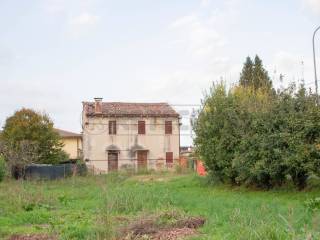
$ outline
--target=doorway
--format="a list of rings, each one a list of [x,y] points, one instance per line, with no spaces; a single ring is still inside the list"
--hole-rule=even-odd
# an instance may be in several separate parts
[[[147,169],[147,151],[137,151],[137,161],[138,171],[145,170]]]
[[[109,151],[108,154],[108,172],[117,171],[118,169],[118,152],[113,151]]]

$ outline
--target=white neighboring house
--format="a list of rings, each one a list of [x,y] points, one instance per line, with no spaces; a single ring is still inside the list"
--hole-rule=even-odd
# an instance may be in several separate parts
[[[179,115],[168,103],[135,103],[113,102],[103,102],[101,98],[95,98],[95,102],[83,102],[82,124],[83,132],[83,155],[88,166],[93,168],[99,172],[105,172],[114,171],[124,168],[133,168],[134,170],[171,168],[179,158],[180,140],[180,120]]]

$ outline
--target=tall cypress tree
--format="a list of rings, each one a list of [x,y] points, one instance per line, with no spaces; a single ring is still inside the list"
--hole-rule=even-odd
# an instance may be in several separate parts
[[[272,87],[272,81],[271,81],[269,76],[268,73],[263,66],[262,60],[260,59],[258,55],[256,55],[255,58],[254,62],[253,81],[253,85],[255,90],[260,88],[271,89]]]
[[[240,82],[239,80],[240,85],[244,86],[245,87],[253,87],[254,91],[260,88],[271,90],[272,86],[272,82],[269,77],[268,73],[263,66],[262,60],[260,59],[258,55],[256,55],[253,63],[250,57],[247,57],[246,61],[244,64],[242,71],[240,75]]]
[[[253,73],[254,65],[250,57],[249,56],[246,58],[246,62],[244,64],[242,71],[240,75],[240,85],[244,86],[245,87],[252,85]]]

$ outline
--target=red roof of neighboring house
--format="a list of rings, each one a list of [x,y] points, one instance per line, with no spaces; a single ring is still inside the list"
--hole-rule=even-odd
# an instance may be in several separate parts
[[[54,130],[63,138],[73,137],[77,137],[81,138],[82,135],[80,134],[67,131],[55,128]]]
[[[84,112],[89,116],[101,115],[106,116],[119,117],[123,117],[127,116],[136,117],[146,116],[155,117],[179,117],[179,114],[167,103],[136,103],[114,102],[102,102],[102,113],[95,113],[95,102],[83,102]]]

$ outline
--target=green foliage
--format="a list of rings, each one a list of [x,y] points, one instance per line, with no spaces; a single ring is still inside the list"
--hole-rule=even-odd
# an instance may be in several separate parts
[[[242,71],[240,75],[240,84],[243,86],[248,86],[253,85],[253,78],[254,64],[251,58],[249,56],[246,58],[246,62],[244,64]]]
[[[289,178],[297,188],[302,189],[306,186],[309,176],[320,174],[320,110],[316,103],[315,95],[307,92],[302,85],[297,91],[294,85],[289,88],[276,94],[262,87],[257,89],[253,86],[236,86],[228,92],[223,84],[213,86],[203,102],[203,107],[194,126],[196,135],[195,142],[197,152],[204,161],[206,166],[210,173],[215,178],[223,182],[248,185],[264,188],[269,188],[283,185]]]
[[[240,85],[246,87],[251,87],[255,90],[262,88],[266,89],[271,90],[272,86],[272,83],[269,76],[267,72],[264,68],[262,62],[262,60],[256,55],[253,63],[250,57],[247,57],[246,61],[244,64],[242,72],[240,76]]]
[[[60,195],[62,196],[58,196],[57,198],[59,202],[65,206],[66,206],[71,203],[72,199],[65,195]]]
[[[234,151],[233,145],[237,145],[238,140],[236,131],[239,127],[234,125],[238,123],[235,113],[232,108],[233,104],[233,100],[226,92],[224,84],[213,86],[210,93],[204,101],[202,115],[201,113],[195,126],[195,131],[197,135],[195,142],[197,149],[201,156],[205,161],[207,167],[211,172],[214,175],[221,181],[225,182],[234,180],[234,171],[230,161],[224,161],[233,157]]]
[[[0,155],[0,182],[3,180],[6,174],[6,164],[3,156]]]
[[[22,206],[23,209],[28,212],[29,211],[33,211],[35,209],[36,205],[35,203],[29,203],[27,204]]]
[[[67,159],[66,153],[62,151],[62,143],[60,137],[57,132],[54,131],[53,127],[53,123],[47,115],[45,114],[38,113],[30,109],[23,109],[15,112],[13,116],[7,118],[1,137],[4,143],[5,147],[2,151],[6,155],[6,159],[13,165],[23,165],[31,162],[35,163],[54,164]]]
[[[306,207],[309,211],[313,211],[320,210],[320,197],[316,197],[318,198],[307,199],[309,200],[305,201],[305,205]]]

